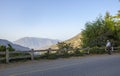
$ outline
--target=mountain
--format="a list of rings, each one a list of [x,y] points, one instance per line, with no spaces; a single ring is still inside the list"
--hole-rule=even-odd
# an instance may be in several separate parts
[[[45,49],[50,48],[48,47],[54,44],[56,44],[60,41],[59,40],[49,39],[45,38],[41,38],[29,37],[25,37],[20,39],[19,39],[13,42],[16,44],[23,46],[28,47],[32,49],[38,49],[36,50],[41,49]]]
[[[82,37],[80,32],[79,34],[78,34],[70,39],[69,39],[64,42],[69,43],[70,43],[74,46],[72,47],[80,47],[81,43],[81,39]]]
[[[28,51],[29,49],[30,48],[25,47],[15,44],[13,44],[13,43],[9,41],[4,39],[0,39],[0,45],[3,45],[8,46],[9,43],[15,50],[22,51]]]
[[[78,34],[75,36],[67,40],[63,41],[63,42],[67,43],[71,43],[73,46],[74,47],[80,47],[81,43],[81,37],[82,39],[81,34],[80,32],[79,34]],[[58,49],[57,45],[52,45],[51,48],[54,49]]]

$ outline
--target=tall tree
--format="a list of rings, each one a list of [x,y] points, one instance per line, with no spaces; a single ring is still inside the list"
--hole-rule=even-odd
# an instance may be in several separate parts
[[[119,45],[120,43],[120,36],[119,38],[120,34],[120,18],[119,20],[120,15],[120,11],[118,11],[118,14],[114,16],[110,15],[109,11],[108,13],[107,11],[104,17],[105,18],[100,17],[96,20],[92,22],[87,22],[85,25],[85,30],[82,31],[82,37],[83,47],[89,47],[87,46],[91,47],[98,46],[98,47],[105,46],[106,40],[108,40],[108,39],[112,41],[113,45]]]

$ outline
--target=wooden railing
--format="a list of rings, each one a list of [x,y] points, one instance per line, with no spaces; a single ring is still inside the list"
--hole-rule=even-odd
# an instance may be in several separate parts
[[[11,53],[10,51],[7,50],[5,52],[0,52],[0,61],[5,60],[6,63],[9,63],[10,60],[12,60],[12,59],[19,59],[19,58],[30,58],[31,60],[34,60],[34,58],[36,55],[35,55],[35,52],[40,53],[40,52],[46,52],[46,53],[58,52],[59,50],[56,49],[46,49],[46,50],[12,51]],[[90,51],[89,51],[91,48],[82,48],[78,50],[88,50],[84,52],[86,54],[89,54]],[[26,54],[26,55],[21,55],[21,56],[10,56],[15,54]],[[118,49],[117,47],[112,48],[112,51],[115,51],[115,49]],[[99,49],[106,49],[102,47],[102,48],[99,48]],[[4,57],[2,57],[4,55]],[[2,55],[2,56],[1,55]]]
[[[4,52],[0,52],[0,61],[5,60],[6,63],[9,63],[10,60],[14,59],[27,58],[31,58],[31,60],[34,60],[35,55],[36,57],[35,52],[44,52],[49,53],[54,51],[57,52],[57,50],[56,49],[52,50],[54,49],[47,49],[45,50],[35,50],[21,51],[11,51],[11,52],[7,50]],[[22,56],[24,55],[20,56],[11,56],[9,55],[14,55],[15,54],[28,54],[26,55]],[[3,56],[4,54],[4,57],[1,57],[1,54]]]

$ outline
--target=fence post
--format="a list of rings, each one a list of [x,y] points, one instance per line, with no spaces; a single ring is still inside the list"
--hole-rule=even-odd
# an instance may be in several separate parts
[[[34,60],[34,50],[33,48],[30,52],[31,58],[31,60]]]
[[[6,63],[9,63],[9,51],[10,50],[6,49]]]
[[[90,48],[88,46],[88,52],[87,52],[89,55]]]
[[[112,53],[114,50],[113,45],[111,48]]]

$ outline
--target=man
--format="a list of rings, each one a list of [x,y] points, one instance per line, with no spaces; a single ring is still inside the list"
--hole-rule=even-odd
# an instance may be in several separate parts
[[[109,55],[111,55],[111,42],[108,40],[107,39],[106,49]]]

